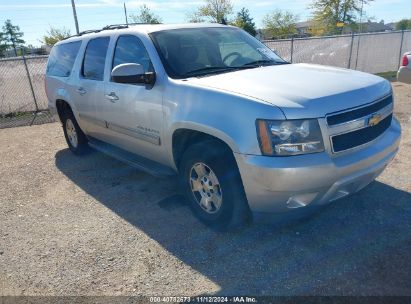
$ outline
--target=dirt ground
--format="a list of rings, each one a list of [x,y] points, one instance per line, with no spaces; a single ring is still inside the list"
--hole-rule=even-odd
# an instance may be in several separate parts
[[[94,152],[84,157],[75,157],[67,148],[60,125],[56,123],[36,126],[0,130],[0,295],[199,295],[203,294],[246,295],[411,295],[411,86],[393,82],[396,101],[395,112],[404,127],[400,153],[378,180],[354,196],[338,201],[311,217],[286,226],[266,225],[253,225],[236,233],[221,234],[209,230],[197,221],[176,193],[175,180],[154,178],[100,153]]]

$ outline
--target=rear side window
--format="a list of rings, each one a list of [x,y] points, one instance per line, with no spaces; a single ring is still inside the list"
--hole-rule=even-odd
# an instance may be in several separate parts
[[[112,68],[118,65],[126,63],[135,63],[139,64],[143,66],[145,72],[152,72],[153,69],[148,53],[145,48],[140,39],[135,36],[129,35],[125,35],[119,37],[116,44]]]
[[[67,43],[58,45],[53,48],[50,54],[47,66],[46,73],[47,75],[52,76],[65,77],[69,77],[70,75],[81,44],[81,40],[77,42]]]
[[[85,78],[95,80],[103,80],[104,76],[104,72],[105,62],[108,46],[110,41],[110,37],[105,37],[101,38],[98,38],[90,40],[87,46],[84,57],[82,71],[82,76]]]

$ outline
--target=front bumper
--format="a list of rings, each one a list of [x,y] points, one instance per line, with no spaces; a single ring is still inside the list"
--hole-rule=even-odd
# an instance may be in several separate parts
[[[251,211],[257,213],[283,213],[298,209],[309,209],[308,206],[312,207],[324,205],[358,191],[365,187],[377,177],[394,157],[398,150],[401,133],[399,122],[394,118],[390,127],[378,138],[365,146],[337,156],[328,152],[286,157],[271,157],[239,154],[235,155]]]

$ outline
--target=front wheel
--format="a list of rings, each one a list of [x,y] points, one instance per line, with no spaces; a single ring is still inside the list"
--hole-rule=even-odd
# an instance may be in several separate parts
[[[224,230],[241,227],[246,223],[249,218],[249,210],[242,183],[235,160],[231,151],[219,142],[212,140],[192,145],[185,151],[180,164],[180,183],[184,194],[188,200],[191,208],[196,216],[207,225],[220,230]]]

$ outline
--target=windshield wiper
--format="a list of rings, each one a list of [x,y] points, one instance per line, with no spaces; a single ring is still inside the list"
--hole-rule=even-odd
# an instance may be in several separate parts
[[[275,65],[287,64],[289,62],[283,62],[272,60],[258,60],[256,61],[250,62],[243,65],[242,67],[247,67],[251,66],[256,67],[262,66]]]
[[[238,70],[250,68],[249,66],[240,66],[236,67],[224,66],[219,66],[215,67],[207,67],[198,69],[191,71],[187,72],[181,76],[188,77],[202,76],[206,75],[220,73],[228,72]]]
[[[214,74],[229,72],[239,70],[250,69],[262,66],[273,65],[287,64],[289,62],[280,62],[272,60],[260,60],[256,61],[250,62],[240,66],[222,66],[206,67],[190,71],[182,75],[184,77],[190,77],[203,76],[207,75]]]

